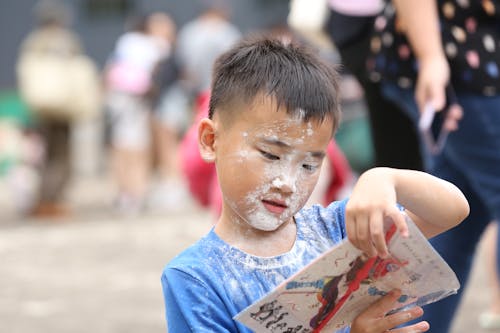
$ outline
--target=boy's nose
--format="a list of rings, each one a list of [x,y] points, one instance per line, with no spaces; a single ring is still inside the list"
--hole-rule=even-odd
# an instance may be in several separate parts
[[[279,190],[284,193],[294,193],[296,190],[295,181],[293,177],[281,175],[273,180],[272,185]]]

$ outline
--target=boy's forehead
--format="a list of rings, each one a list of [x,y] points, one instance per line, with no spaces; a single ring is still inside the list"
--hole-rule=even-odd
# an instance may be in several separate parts
[[[252,136],[265,137],[300,137],[304,139],[309,136],[313,137],[320,128],[325,127],[329,129],[333,136],[333,127],[332,120],[327,117],[323,120],[315,119],[311,119],[305,120],[306,111],[299,109],[288,111],[284,105],[280,105],[274,97],[266,94],[258,94],[248,103],[236,103],[231,106],[231,110],[227,110],[227,117],[220,115],[227,121],[224,121],[229,128],[235,126],[246,132],[246,135],[252,134]]]
[[[274,119],[266,121],[263,119],[258,119],[255,122],[249,121],[243,123],[242,133],[244,138],[251,141],[256,141],[278,146],[291,148],[297,145],[301,145],[307,142],[316,142],[321,141],[320,137],[328,136],[328,140],[331,136],[332,127],[328,121],[321,122],[313,120],[304,121],[298,117],[293,117],[287,114],[287,117],[278,117]],[[278,111],[278,114],[282,112],[286,113],[286,111]],[[275,110],[273,113],[277,113]]]
[[[278,103],[275,97],[259,93],[247,107],[245,111],[245,118],[254,120],[257,123],[264,129],[284,130],[290,127],[303,126],[301,125],[312,126],[310,120],[304,122],[305,115],[305,111],[299,108],[294,110],[287,110],[285,106]]]
[[[256,137],[272,139],[277,139],[287,137],[299,136],[301,137],[314,136],[314,132],[315,134],[313,123],[310,121],[304,122],[303,120],[293,119],[288,119],[284,120],[277,120],[272,122],[268,122],[260,124],[256,124],[252,132]]]

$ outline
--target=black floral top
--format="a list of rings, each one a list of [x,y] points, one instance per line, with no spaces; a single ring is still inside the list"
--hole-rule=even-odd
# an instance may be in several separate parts
[[[451,81],[456,91],[476,93],[488,96],[500,94],[500,0],[438,0],[439,12],[443,46],[451,68]],[[389,3],[382,14],[375,19],[375,32],[371,42],[371,55],[367,61],[367,68],[373,81],[377,81],[382,78],[396,83],[403,88],[413,87],[418,65],[413,55],[410,47],[402,31],[393,7]]]

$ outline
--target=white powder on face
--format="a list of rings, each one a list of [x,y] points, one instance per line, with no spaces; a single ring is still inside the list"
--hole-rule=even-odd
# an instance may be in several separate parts
[[[255,228],[259,230],[266,231],[271,231],[276,230],[279,226],[285,222],[285,221],[278,218],[274,216],[269,213],[264,209],[257,209],[252,215],[248,222]]]
[[[264,185],[247,196],[245,204],[249,207],[253,207],[248,211],[246,213],[247,219],[247,223],[260,230],[269,231],[275,230],[284,223],[290,220],[293,216],[301,207],[307,199],[308,195],[307,191],[300,192],[296,190],[297,186],[297,178],[289,176],[288,180],[283,181],[281,177],[275,177],[270,184]],[[272,187],[277,188],[281,188],[286,185],[290,186],[291,193],[288,194],[285,201],[287,208],[279,217],[273,214],[266,209],[261,200],[267,196],[271,191]],[[273,170],[268,170],[268,173],[277,173],[282,168],[273,168]]]
[[[298,211],[307,200],[310,174],[305,172],[302,166],[304,159],[304,153],[299,150],[291,149],[280,155],[280,159],[271,163],[265,167],[254,170],[260,179],[258,188],[246,194],[245,198],[239,202],[233,201],[226,201],[239,218],[235,223],[245,223],[256,229],[266,231],[272,231],[293,218],[293,214]],[[294,119],[286,123],[281,122],[272,127],[261,128],[253,135],[256,139],[263,138],[272,141],[281,141],[293,147],[302,144],[305,137],[314,134],[312,125],[309,121],[306,128],[301,131],[302,137],[289,137],[286,132],[293,128],[299,120]],[[287,208],[278,216],[269,211],[262,202],[263,199],[279,199],[286,200]],[[232,156],[239,164],[254,158],[261,158],[260,153],[250,148],[246,149],[240,149]],[[242,136],[246,141],[250,138],[248,132],[242,132]],[[277,190],[281,191],[281,198],[276,198]],[[252,146],[252,141],[245,144]]]
[[[296,184],[297,180],[295,179],[298,177],[293,177],[289,175],[286,174],[288,173],[283,173],[283,175],[274,179],[271,183],[273,187],[280,189],[282,189],[286,186],[288,186],[287,190],[292,192],[293,194],[296,190]]]
[[[272,182],[272,185],[277,188],[281,188],[281,187],[286,184],[279,178],[275,178]]]
[[[296,171],[295,161],[294,163],[292,154],[287,156],[283,156],[279,164],[270,166],[265,170],[264,174],[266,177],[266,179],[272,179],[271,184],[274,188],[283,189],[286,185],[288,191],[295,192],[298,179],[298,174]]]
[[[253,192],[248,194],[245,200],[246,205],[251,208],[246,212],[247,218],[247,223],[253,227],[259,230],[267,231],[271,231],[277,229],[282,223],[286,221],[278,217],[271,213],[263,206],[262,199],[265,193],[268,193],[270,189],[270,185],[265,185]]]
[[[294,117],[296,121],[297,120],[302,121],[305,117],[306,113],[305,110],[304,110],[300,108],[297,109],[296,117]]]
[[[240,218],[242,222],[246,223],[256,229],[266,231],[271,231],[275,230],[284,223],[290,220],[293,216],[307,200],[308,195],[307,186],[302,186],[300,172],[294,171],[293,162],[291,161],[282,165],[273,165],[266,168],[263,173],[263,184],[253,191],[247,194],[243,202],[228,202]],[[285,203],[288,207],[279,217],[268,211],[262,202],[263,199],[272,199],[276,197],[270,197],[273,188],[281,189],[285,186],[289,186],[285,199]],[[297,188],[304,188],[304,191],[297,191]],[[242,207],[246,207],[245,211],[241,211]],[[264,180],[269,178],[269,182]]]
[[[314,133],[311,122],[308,122],[308,127],[306,131],[306,133],[308,136],[312,136]]]
[[[238,153],[239,157],[244,159],[248,158],[249,154],[250,154],[248,150],[240,150]]]

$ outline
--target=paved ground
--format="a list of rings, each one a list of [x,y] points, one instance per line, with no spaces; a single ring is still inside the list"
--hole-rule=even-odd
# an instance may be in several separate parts
[[[174,214],[150,214],[134,218],[124,219],[113,215],[108,208],[110,200],[110,188],[107,182],[100,179],[84,179],[74,183],[70,192],[71,201],[76,209],[74,218],[59,223],[30,220],[19,221],[14,219],[6,204],[8,197],[0,191],[0,332],[17,333],[33,332],[48,333],[92,333],[165,332],[162,295],[159,279],[162,268],[167,261],[210,228],[210,215],[191,204],[183,210]],[[488,297],[483,267],[476,264],[472,281],[459,315],[453,333],[485,333],[476,324],[477,315],[486,308]]]

